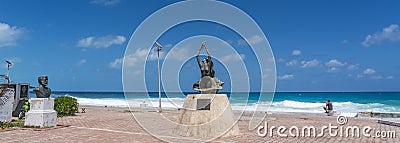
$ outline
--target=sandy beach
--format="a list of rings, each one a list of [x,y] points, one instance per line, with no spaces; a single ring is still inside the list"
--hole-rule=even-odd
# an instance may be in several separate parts
[[[80,108],[85,108],[86,113],[78,113],[74,116],[58,118],[58,126],[54,128],[43,129],[21,128],[13,128],[0,131],[0,142],[164,142],[148,133],[136,122],[128,108],[116,107],[81,106]],[[347,118],[347,124],[343,125],[343,129],[349,126],[357,126],[361,128],[367,126],[372,127],[371,137],[367,137],[360,133],[360,137],[345,137],[345,135],[330,136],[328,130],[325,130],[325,135],[321,137],[281,137],[277,135],[276,128],[271,137],[268,133],[265,137],[258,135],[257,130],[248,130],[249,114],[246,112],[238,122],[240,130],[240,135],[226,138],[218,138],[211,142],[349,142],[399,142],[398,136],[391,138],[374,137],[376,131],[395,131],[397,135],[400,131],[399,127],[380,124],[377,122],[378,118],[363,118],[351,117]],[[326,116],[322,114],[281,113],[269,114],[266,120],[269,128],[273,126],[284,126],[289,129],[292,126],[296,126],[301,129],[304,126],[315,126],[318,135],[322,127],[330,124],[338,126],[338,124],[336,116]],[[163,115],[169,119],[173,120],[177,118],[179,114],[179,110],[164,110]],[[161,113],[153,112],[140,112],[140,114],[145,114],[149,120]],[[163,126],[162,130],[166,132],[172,131],[173,127],[159,125],[155,122],[155,126]],[[172,140],[175,142],[194,142],[172,137],[167,140]],[[168,138],[167,135],[162,138]]]

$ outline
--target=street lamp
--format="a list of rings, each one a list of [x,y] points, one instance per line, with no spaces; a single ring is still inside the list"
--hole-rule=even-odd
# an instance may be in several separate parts
[[[9,78],[9,74],[10,66],[12,66],[12,63],[10,61],[6,60],[5,62],[7,63],[7,75]]]
[[[161,91],[160,76],[160,51],[161,51],[163,47],[156,41],[154,43],[158,48],[157,47],[158,59],[158,85],[159,101],[159,110],[160,114],[162,112],[161,103],[162,99],[161,101]]]

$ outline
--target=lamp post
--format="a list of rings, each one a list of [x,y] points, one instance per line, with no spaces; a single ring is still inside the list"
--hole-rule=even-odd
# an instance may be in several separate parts
[[[155,44],[158,48],[157,47],[158,59],[158,86],[159,102],[159,110],[160,114],[162,112],[161,103],[162,99],[161,101],[161,91],[160,76],[160,51],[162,50],[162,46],[156,41],[154,42]]]
[[[12,67],[12,63],[10,61],[6,60],[5,62],[7,63],[7,73],[6,78],[9,85],[11,82],[9,77],[10,67],[11,65]]]

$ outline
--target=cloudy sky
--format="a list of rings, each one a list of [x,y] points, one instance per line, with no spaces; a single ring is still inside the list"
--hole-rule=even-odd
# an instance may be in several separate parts
[[[297,1],[281,1],[277,2],[261,1],[226,1],[249,15],[259,26],[267,38],[275,58],[276,67],[277,91],[399,91],[400,79],[400,56],[400,1],[375,2],[355,1]],[[39,1],[26,1],[4,0],[0,2],[0,61],[0,74],[5,74],[7,70],[5,60],[13,62],[10,75],[13,82],[22,82],[37,85],[37,75],[49,75],[49,88],[61,91],[122,91],[122,66],[125,50],[133,33],[146,18],[161,8],[176,2],[151,0],[143,2],[123,0],[76,0],[59,2],[47,0]],[[180,50],[186,55],[193,56],[200,45],[185,45],[184,40],[197,35],[210,35],[216,37],[238,51],[237,55],[228,53],[219,57],[223,63],[235,62],[244,60],[248,67],[250,83],[258,83],[265,75],[257,75],[258,66],[253,66],[254,56],[251,51],[244,50],[248,42],[254,44],[265,42],[262,36],[254,35],[245,41],[234,31],[222,25],[205,21],[199,21],[174,26],[164,33],[158,40],[166,48],[193,46],[193,50]],[[145,60],[149,61],[145,72],[149,91],[156,91],[156,71],[152,70],[156,66],[155,53],[151,51],[146,60],[147,51],[138,50],[133,57],[124,57],[133,62],[126,65]],[[184,64],[183,69],[180,76],[182,90],[190,92],[191,84],[199,78],[199,72],[193,59]],[[223,65],[216,63],[217,76],[221,79],[230,79]],[[184,55],[173,52],[170,59],[182,59]],[[213,47],[224,47],[212,42],[207,45],[213,52]],[[162,54],[163,62],[167,54],[167,49]],[[228,18],[236,19],[235,14]],[[165,20],[160,18],[160,24]],[[257,91],[258,87],[250,89]],[[172,19],[173,15],[165,18]],[[219,53],[214,48],[214,53]]]

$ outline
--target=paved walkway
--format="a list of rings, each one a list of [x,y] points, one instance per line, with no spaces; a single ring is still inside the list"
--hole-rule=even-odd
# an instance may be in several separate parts
[[[0,143],[9,142],[80,142],[163,142],[152,136],[139,126],[132,116],[130,112],[126,112],[127,109],[123,108],[99,107],[87,107],[86,112],[74,116],[58,118],[58,122],[59,126],[57,128],[41,129],[18,128],[5,131],[0,131]],[[378,119],[362,118],[348,118],[348,122],[342,127],[353,126],[357,126],[361,128],[364,126],[369,126],[373,129],[372,134],[376,131],[396,131],[396,138],[390,138],[366,137],[361,134],[361,137],[333,137],[329,136],[329,132],[325,130],[325,136],[321,137],[279,137],[275,131],[272,137],[268,135],[264,137],[257,136],[257,131],[251,131],[247,130],[248,121],[245,116],[238,123],[242,135],[226,138],[220,138],[212,142],[400,142],[400,127],[385,125],[377,123]],[[275,127],[284,126],[288,128],[295,126],[300,127],[311,125],[315,126],[318,134],[323,126],[329,126],[329,123],[337,125],[336,117],[330,117],[317,115],[295,114],[274,114],[269,116],[268,127],[277,126]],[[165,115],[172,119],[176,117],[180,113],[177,111],[166,111]],[[176,139],[175,142],[193,142],[186,140]],[[170,132],[172,127],[164,127],[165,132]],[[147,113],[148,114],[159,114],[154,112]]]

